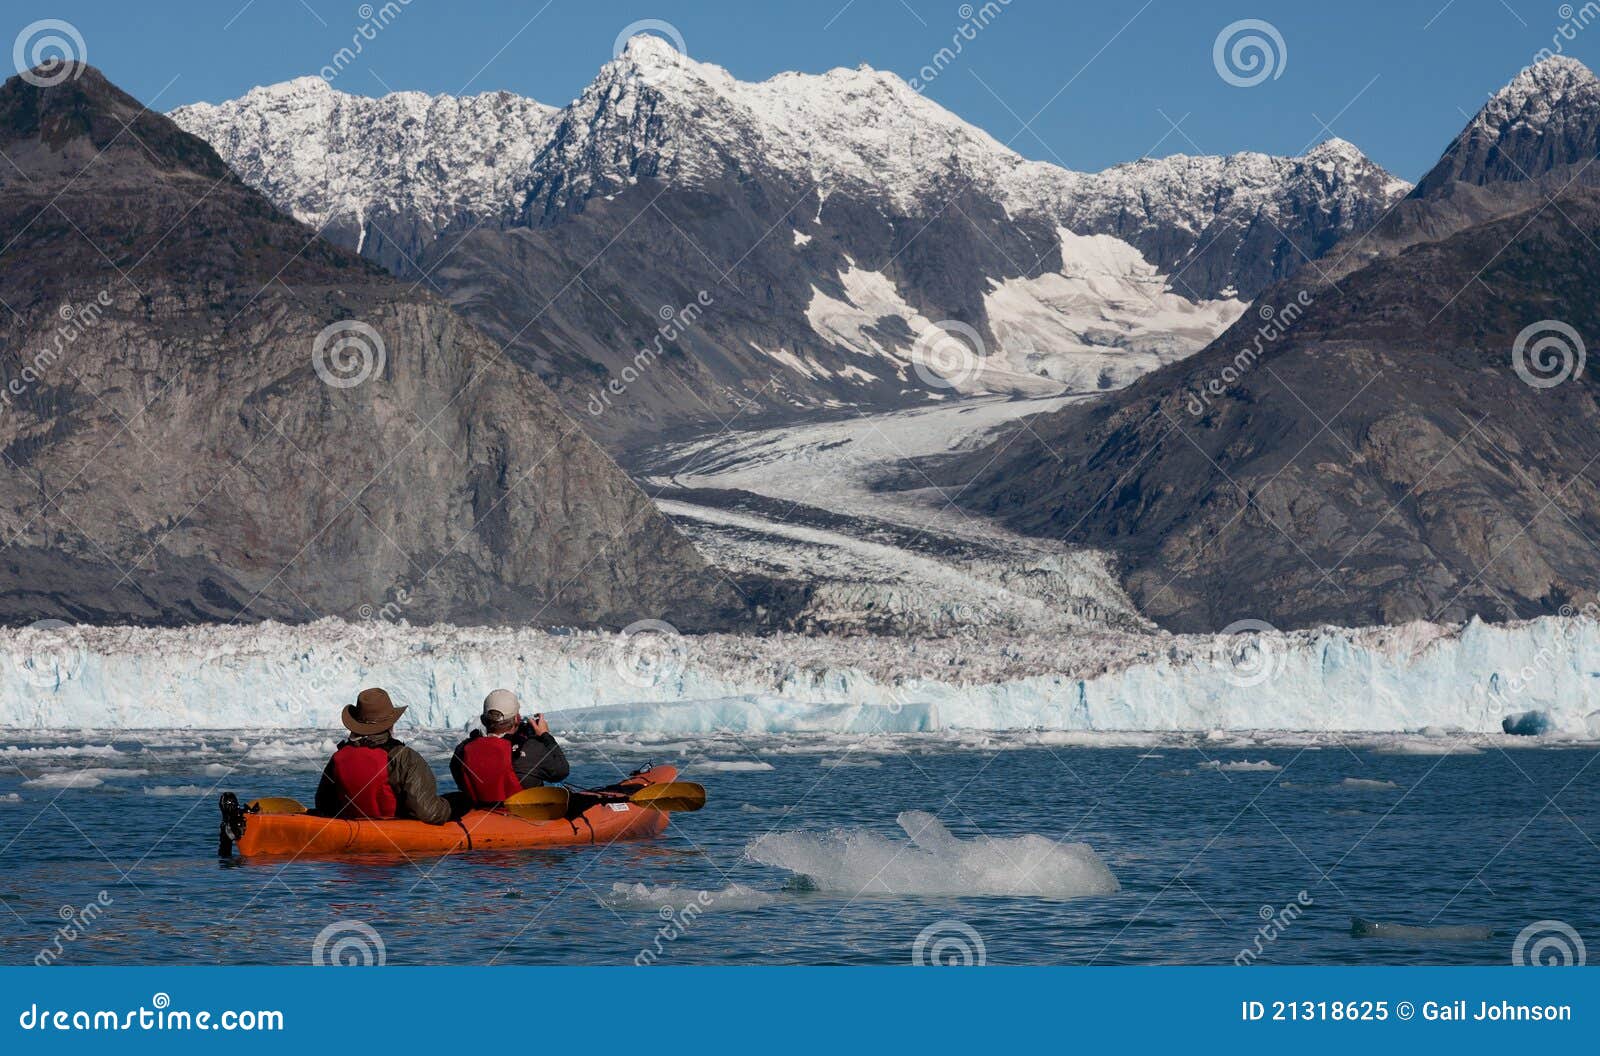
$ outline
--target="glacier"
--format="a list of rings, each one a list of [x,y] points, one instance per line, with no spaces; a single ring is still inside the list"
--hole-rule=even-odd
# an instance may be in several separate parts
[[[1600,621],[1583,614],[1504,624],[1466,623],[1203,636],[1119,632],[927,639],[856,636],[679,636],[657,620],[635,633],[567,632],[501,628],[413,627],[381,620],[168,629],[53,625],[0,631],[0,727],[19,729],[337,729],[337,711],[365,685],[380,684],[409,709],[406,724],[423,729],[461,728],[474,720],[487,690],[507,686],[573,732],[910,734],[961,731],[1045,730],[1061,744],[1103,731],[1318,731],[1500,734],[1507,718],[1537,714],[1544,737],[1600,737]]]

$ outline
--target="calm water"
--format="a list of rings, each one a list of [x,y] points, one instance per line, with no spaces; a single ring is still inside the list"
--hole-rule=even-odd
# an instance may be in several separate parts
[[[65,915],[99,900],[80,938],[60,944],[59,963],[310,963],[317,944],[353,956],[382,944],[387,963],[632,963],[643,948],[655,951],[664,919],[657,898],[680,910],[702,890],[719,893],[659,950],[660,963],[910,963],[916,942],[1001,963],[1227,963],[1256,941],[1264,916],[1301,902],[1259,960],[1288,963],[1508,963],[1516,934],[1535,920],[1558,919],[1599,944],[1600,778],[1593,748],[1520,748],[1447,756],[1381,754],[1365,747],[1121,748],[963,746],[930,738],[876,742],[837,768],[840,744],[791,738],[646,745],[625,741],[573,746],[574,778],[601,784],[640,763],[694,753],[763,770],[691,769],[712,790],[709,807],[678,816],[662,840],[594,849],[482,854],[419,860],[218,863],[216,790],[310,795],[326,736],[169,733],[0,738],[0,961],[26,964],[54,944]],[[912,809],[936,812],[958,838],[1034,835],[1091,845],[1120,880],[1120,893],[1075,899],[827,893],[743,853],[763,833],[863,829],[903,841],[895,815]],[[1460,942],[1351,938],[1352,915],[1393,924],[1491,926],[1492,939]],[[439,760],[448,740],[441,735],[412,742]],[[361,922],[373,931],[324,932],[340,922]],[[1227,768],[1267,760],[1282,770]],[[613,885],[649,885],[631,897]],[[735,883],[764,894],[726,893]]]

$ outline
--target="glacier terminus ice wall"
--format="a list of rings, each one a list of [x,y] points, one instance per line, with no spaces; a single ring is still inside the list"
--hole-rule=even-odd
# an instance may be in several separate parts
[[[1548,732],[1600,737],[1600,622],[1585,616],[1559,616],[1512,624],[1431,625],[1207,636],[1116,634],[989,639],[678,636],[665,624],[645,620],[626,634],[408,626],[377,621],[171,629],[73,627],[51,623],[0,632],[0,728],[336,728],[338,710],[366,685],[385,686],[419,727],[460,727],[475,719],[485,692],[504,685],[519,692],[528,709],[558,714],[564,729],[689,733],[723,729],[752,732],[914,732],[958,729],[1399,731],[1439,728],[1476,732]]]

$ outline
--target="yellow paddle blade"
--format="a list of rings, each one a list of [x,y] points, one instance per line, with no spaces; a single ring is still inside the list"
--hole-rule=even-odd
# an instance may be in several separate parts
[[[690,812],[699,810],[706,804],[707,794],[703,785],[690,782],[665,782],[644,786],[629,797],[631,802],[668,812]]]
[[[515,794],[504,802],[505,809],[515,816],[529,820],[555,820],[566,816],[569,808],[570,794],[566,788],[557,786],[541,786],[527,789]]]
[[[265,797],[251,802],[248,809],[252,812],[271,815],[303,814],[307,812],[305,807],[296,800],[286,797]]]

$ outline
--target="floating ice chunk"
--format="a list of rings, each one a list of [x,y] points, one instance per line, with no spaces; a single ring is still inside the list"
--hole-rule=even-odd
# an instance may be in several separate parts
[[[1245,760],[1229,761],[1212,760],[1199,765],[1198,769],[1207,769],[1222,772],[1276,772],[1284,769],[1279,765],[1266,760],[1249,761]]]
[[[1387,755],[1418,755],[1422,756],[1451,755],[1467,756],[1481,754],[1480,750],[1470,745],[1454,740],[1442,740],[1424,737],[1425,738],[1398,738],[1373,742],[1368,745],[1369,749],[1376,754]]]
[[[183,785],[181,786],[156,786],[143,788],[143,794],[156,797],[197,797],[208,796],[212,790],[195,785]]]
[[[825,769],[848,768],[877,768],[882,766],[882,761],[871,758],[834,757],[821,759],[819,765]]]
[[[700,890],[684,888],[673,885],[655,886],[639,883],[630,884],[614,883],[609,895],[601,898],[601,903],[617,909],[658,911],[662,909],[685,910],[695,907],[700,911],[720,910],[733,911],[756,909],[777,901],[778,895],[734,883],[720,890]]]
[[[1510,735],[1523,736],[1540,736],[1551,732],[1555,725],[1550,714],[1543,711],[1527,711],[1506,716],[1502,721],[1503,732]]]
[[[0,758],[9,764],[26,766],[30,761],[40,761],[48,757],[79,757],[83,756],[110,757],[124,754],[112,745],[51,745],[47,746],[7,746],[0,749]]]
[[[760,772],[771,771],[775,769],[772,764],[762,761],[736,760],[705,760],[694,763],[687,767],[686,772]]]
[[[1392,939],[1406,941],[1474,942],[1491,940],[1494,933],[1492,928],[1485,926],[1418,926],[1368,921],[1358,917],[1351,917],[1351,936],[1357,938]]]
[[[843,829],[824,834],[804,832],[770,833],[751,842],[744,851],[749,859],[803,876],[815,889],[849,894],[1023,896],[1063,899],[1109,894],[1120,889],[1114,874],[1086,843],[1062,844],[1042,836],[957,838],[931,814],[912,810],[898,815],[897,822],[911,839],[911,846],[863,829]]]
[[[76,770],[59,770],[47,771],[32,779],[23,781],[23,787],[64,789],[71,788],[91,788],[103,785],[106,779],[111,778],[145,776],[150,772],[145,769],[127,769],[93,767]]]
[[[0,803],[15,804],[23,802],[22,798],[19,793],[12,792],[4,795],[0,795]]]
[[[1385,779],[1373,779],[1346,777],[1340,781],[1338,787],[1346,789],[1380,791],[1396,790],[1402,787],[1393,781]]]

